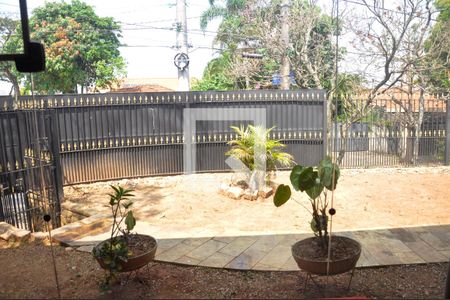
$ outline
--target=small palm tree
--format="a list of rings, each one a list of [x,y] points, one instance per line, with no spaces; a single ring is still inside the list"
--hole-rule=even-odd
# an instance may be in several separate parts
[[[244,164],[251,172],[252,178],[253,178],[256,172],[264,170],[264,166],[257,166],[258,160],[255,163],[255,150],[261,149],[265,156],[259,161],[265,161],[265,171],[269,171],[273,172],[277,170],[277,166],[287,167],[291,166],[294,162],[292,155],[281,151],[286,146],[279,141],[270,139],[269,136],[274,127],[267,129],[261,126],[256,126],[248,125],[246,129],[241,125],[240,127],[230,126],[238,136],[237,139],[229,141],[228,144],[232,146],[231,150],[227,151],[226,155],[236,158]]]

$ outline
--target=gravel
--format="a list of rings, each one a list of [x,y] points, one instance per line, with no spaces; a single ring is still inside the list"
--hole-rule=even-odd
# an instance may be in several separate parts
[[[76,251],[66,251],[63,247],[54,246],[58,276],[63,298],[101,298],[105,299],[120,298],[253,298],[301,298],[363,296],[371,298],[383,298],[432,299],[443,298],[448,264],[444,263],[393,266],[373,268],[359,268],[355,270],[351,288],[348,292],[346,288],[350,274],[343,274],[328,278],[320,277],[314,279],[316,283],[309,282],[307,289],[303,291],[305,276],[303,271],[289,272],[274,272],[240,271],[187,266],[156,262],[150,264],[145,268],[127,278],[127,274],[121,274],[122,284],[115,284],[110,292],[102,293],[98,285],[104,274],[90,254]],[[23,244],[10,244],[0,241],[0,264],[2,268],[0,275],[0,298],[57,298],[51,255],[51,248],[38,242]]]

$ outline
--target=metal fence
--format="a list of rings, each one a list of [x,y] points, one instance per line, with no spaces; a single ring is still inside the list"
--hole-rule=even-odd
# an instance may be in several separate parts
[[[195,146],[196,172],[213,172],[229,170],[224,153],[231,148],[227,143],[238,136],[229,127],[253,124],[252,118],[242,118],[240,111],[263,111],[267,127],[275,126],[269,138],[281,140],[286,146],[286,151],[294,156],[296,162],[305,165],[314,165],[327,154],[342,156],[341,167],[401,166],[450,163],[450,115],[449,102],[442,97],[429,96],[418,99],[378,98],[353,122],[346,114],[339,114],[339,121],[327,129],[327,103],[324,90],[271,91],[259,91],[155,93],[74,95],[21,97],[14,107],[11,97],[0,97],[0,220],[35,231],[43,229],[42,214],[49,213],[53,216],[53,226],[58,226],[63,185],[123,178],[184,173],[184,141],[189,138]],[[185,108],[206,110],[209,117],[195,121],[195,130],[186,135],[183,126]],[[354,98],[352,104],[353,109],[364,106],[365,99]],[[227,109],[234,109],[234,113],[225,116]]]
[[[409,98],[399,93],[392,95],[383,95],[375,99],[365,111],[359,114],[359,120],[355,122],[345,122],[351,117],[344,115],[339,116],[339,122],[331,128],[329,148],[330,153],[339,157],[339,153],[345,152],[341,161],[341,166],[345,168],[372,167],[382,167],[449,164],[450,113],[445,95],[425,95],[421,99],[417,93]],[[362,108],[366,103],[367,99],[360,95],[351,100],[353,108]]]
[[[183,173],[183,142],[186,137],[183,134],[183,109],[188,108],[198,108],[207,109],[212,116],[211,120],[197,120],[193,143],[196,147],[196,170],[200,172],[223,171],[230,169],[225,162],[225,152],[231,148],[227,143],[236,136],[230,127],[250,124],[252,120],[233,119],[233,115],[224,116],[224,108],[247,109],[265,109],[266,126],[275,127],[270,137],[281,141],[286,144],[286,151],[292,154],[297,162],[308,165],[316,164],[326,153],[326,109],[325,90],[274,91],[258,91],[148,93],[47,96],[37,97],[34,102],[30,98],[20,98],[19,108],[40,107],[55,111],[58,125],[60,147],[59,148],[64,181],[66,185],[93,181],[154,175],[178,174]]]
[[[45,231],[45,225],[42,216],[48,213],[52,218],[52,224],[54,228],[60,226],[60,199],[62,195],[62,181],[60,180],[58,156],[53,155],[58,145],[54,143],[54,138],[58,136],[56,129],[55,116],[49,110],[9,110],[6,101],[5,110],[0,111],[0,221],[4,221],[17,227],[33,231]]]
[[[297,163],[312,165],[316,163],[326,154],[333,155],[345,152],[341,164],[343,168],[400,166],[436,164],[448,163],[450,114],[443,97],[426,96],[422,102],[412,99],[377,98],[359,120],[350,124],[341,116],[336,127],[326,128],[326,107],[325,92],[320,90],[272,91],[259,91],[144,93],[43,96],[36,97],[34,101],[27,97],[21,98],[16,109],[23,110],[34,108],[54,113],[58,147],[64,185],[122,178],[183,173],[183,109],[188,108],[205,108],[214,116],[213,120],[197,120],[194,138],[197,172],[208,172],[229,170],[224,153],[230,148],[227,143],[236,136],[230,129],[231,124],[236,126],[250,124],[252,120],[234,120],[223,117],[224,108],[248,109],[264,108],[266,112],[266,123],[267,127],[276,126],[270,137],[286,143],[286,151],[293,155]],[[355,108],[366,101],[362,97],[352,99]],[[420,127],[415,127],[422,111]],[[0,105],[6,112],[6,106]]]

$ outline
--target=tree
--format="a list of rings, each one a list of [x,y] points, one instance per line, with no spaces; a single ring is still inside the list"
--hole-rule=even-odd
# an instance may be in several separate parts
[[[193,84],[192,90],[202,91],[217,90],[230,90],[234,88],[234,82],[230,78],[226,72],[229,68],[231,61],[229,52],[225,52],[220,56],[210,61],[204,71],[202,79]]]
[[[59,2],[46,2],[44,6],[34,9],[30,22],[31,38],[44,44],[47,59],[46,71],[35,75],[34,83],[36,91],[43,93],[75,93],[79,84],[83,89],[87,87],[99,88],[109,86],[116,82],[118,78],[124,74],[124,61],[119,52],[120,25],[110,17],[98,17],[92,7],[78,0],[73,0],[73,3]]]
[[[21,43],[21,34],[19,30],[19,21],[6,17],[0,17],[0,49],[3,51],[1,52],[6,54],[17,53],[22,53],[24,49],[20,49],[21,45],[23,48],[23,43]],[[13,62],[8,61],[0,62],[0,80],[8,82],[12,85],[12,93],[16,99],[20,94],[20,74],[16,70]]]
[[[216,38],[217,42],[230,53],[231,58],[228,70],[234,81],[236,87],[253,88],[257,86],[271,86],[271,81],[274,74],[280,71],[282,59],[286,53],[295,75],[295,80],[300,87],[310,87],[326,88],[330,86],[334,62],[334,53],[331,39],[335,26],[330,17],[322,13],[316,4],[316,1],[292,0],[290,5],[289,30],[290,47],[286,49],[285,39],[282,34],[282,0],[267,1],[247,0],[236,1],[228,0],[225,7],[213,6],[203,14],[201,26],[206,26],[209,20],[219,16],[223,17]],[[259,60],[243,58],[241,54],[246,51],[262,54],[263,58]]]
[[[341,135],[343,142],[337,161],[341,162],[344,156],[347,144],[346,139],[347,131],[351,124],[360,121],[373,111],[373,101],[381,94],[386,94],[390,96],[391,100],[402,108],[403,112],[398,120],[399,125],[403,128],[400,132],[402,136],[400,151],[402,159],[406,160],[407,147],[410,147],[407,138],[406,132],[414,132],[415,139],[414,141],[412,163],[416,161],[418,156],[419,132],[423,121],[424,105],[424,94],[426,90],[426,83],[424,66],[427,56],[425,49],[425,41],[430,32],[432,18],[434,11],[430,0],[397,1],[395,10],[386,9],[382,6],[381,1],[375,0],[371,1],[363,0],[367,15],[355,18],[348,24],[357,36],[354,42],[355,47],[360,54],[359,59],[365,66],[365,70],[376,73],[376,76],[369,74],[374,83],[362,105],[352,105],[358,108],[347,112],[345,122],[341,129]],[[406,101],[397,98],[396,93],[391,93],[393,87],[407,95]],[[413,97],[416,92],[420,93],[418,109],[416,110],[417,105],[413,105]]]
[[[218,6],[215,0],[209,0],[210,7],[202,13],[200,20],[200,27],[205,31],[209,22],[219,17],[223,19],[219,27],[215,41],[226,47],[231,49],[235,48],[238,42],[235,37],[238,36],[243,32],[242,26],[245,25],[242,13],[248,6],[250,0],[226,0],[223,6]]]
[[[450,90],[450,59],[449,55],[450,43],[450,0],[436,0],[434,4],[439,13],[437,20],[433,27],[429,36],[425,43],[425,50],[427,54],[427,58],[425,64],[425,69],[428,86],[431,89],[438,92]]]

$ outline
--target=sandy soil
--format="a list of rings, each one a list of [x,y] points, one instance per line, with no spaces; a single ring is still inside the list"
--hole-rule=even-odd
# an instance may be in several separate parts
[[[394,266],[379,268],[362,268],[356,270],[350,292],[346,288],[350,275],[344,274],[329,278],[328,285],[326,277],[317,278],[320,289],[310,282],[306,291],[303,290],[305,277],[305,273],[301,271],[287,272],[238,271],[200,267],[186,266],[164,263],[152,263],[131,277],[127,284],[113,286],[111,292],[104,294],[100,293],[99,286],[103,272],[90,254],[73,251],[68,251],[61,247],[54,247],[60,289],[62,298],[101,299],[144,299],[148,298],[221,299],[242,298],[265,299],[295,299],[304,298],[364,296],[369,298],[443,299],[448,263],[435,264]],[[27,244],[16,247],[0,240],[0,264],[3,270],[0,274],[0,299],[48,298],[53,299],[57,298],[50,247],[39,244]],[[127,274],[122,274],[121,279],[126,280]]]
[[[259,201],[235,200],[219,194],[218,189],[221,183],[230,183],[232,173],[217,173],[145,178],[88,184],[65,188],[66,201],[82,204],[83,209],[93,212],[108,212],[107,203],[110,184],[120,184],[133,188],[135,192],[135,209],[138,219],[169,232],[182,232],[186,235],[194,236],[265,234],[274,233],[310,232],[309,224],[310,216],[306,208],[310,208],[306,195],[296,194],[299,203],[290,200],[287,204],[279,208],[274,207],[272,197]],[[368,229],[373,228],[389,228],[422,225],[450,224],[450,167],[350,170],[343,170],[334,198],[334,206],[337,212],[333,219],[333,231]],[[289,183],[289,172],[278,172],[276,183]]]

